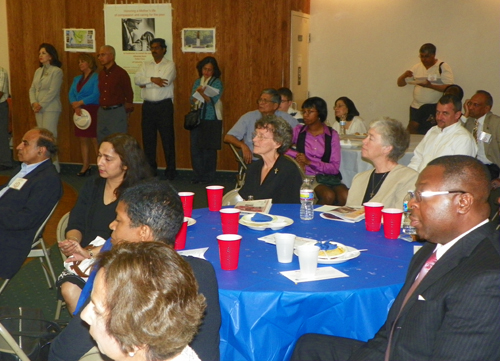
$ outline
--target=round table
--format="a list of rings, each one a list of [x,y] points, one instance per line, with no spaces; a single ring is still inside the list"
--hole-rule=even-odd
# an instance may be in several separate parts
[[[358,249],[369,249],[356,258],[337,265],[317,265],[323,267],[333,266],[350,277],[295,284],[279,272],[300,269],[296,255],[290,264],[277,263],[276,249],[274,245],[258,240],[258,238],[276,232],[271,230],[255,231],[240,225],[239,232],[242,237],[238,270],[232,271],[221,271],[216,236],[222,233],[219,212],[211,212],[206,209],[195,209],[192,217],[198,222],[188,228],[186,249],[209,247],[204,257],[213,264],[218,280],[222,319],[221,334],[221,360],[289,360],[297,338],[303,334],[313,332],[365,340],[371,338],[385,321],[388,311],[404,282],[408,264],[414,252],[413,244],[400,240],[385,239],[382,232],[367,232],[363,221],[353,224],[322,219],[316,211],[313,221],[302,221],[299,217],[299,204],[274,204],[269,214],[285,216],[293,219],[294,223],[278,232],[294,233],[298,236],[320,240],[333,240]]]

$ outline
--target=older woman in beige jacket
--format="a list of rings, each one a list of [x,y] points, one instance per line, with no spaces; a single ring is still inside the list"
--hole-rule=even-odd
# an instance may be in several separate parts
[[[419,172],[397,163],[404,154],[409,145],[410,137],[408,132],[399,121],[387,118],[381,118],[371,124],[367,137],[363,140],[362,157],[371,161],[375,169],[366,171],[358,174],[354,177],[348,196],[346,205],[353,206],[360,206],[365,202],[371,201],[383,203],[386,208],[402,208],[403,199],[408,191],[414,189]]]

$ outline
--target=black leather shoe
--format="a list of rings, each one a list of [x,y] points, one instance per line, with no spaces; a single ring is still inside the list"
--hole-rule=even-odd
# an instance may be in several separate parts
[[[78,172],[76,175],[79,177],[85,177],[91,175],[91,167],[89,166],[86,170],[82,172]]]

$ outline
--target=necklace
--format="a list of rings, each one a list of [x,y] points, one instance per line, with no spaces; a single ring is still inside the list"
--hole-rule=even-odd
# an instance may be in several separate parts
[[[376,193],[377,193],[378,189],[384,180],[385,178],[390,172],[385,172],[375,186],[375,169],[372,173],[371,178],[371,186],[372,184],[370,195],[370,199],[373,198]]]

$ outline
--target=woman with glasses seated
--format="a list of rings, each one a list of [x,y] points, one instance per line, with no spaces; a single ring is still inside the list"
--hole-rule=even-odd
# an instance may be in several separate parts
[[[290,150],[286,153],[295,158],[299,164],[305,171],[306,176],[315,176],[314,190],[319,204],[338,205],[344,205],[346,200],[348,190],[346,186],[341,183],[341,176],[339,171],[341,158],[339,136],[336,131],[324,124],[328,116],[327,103],[321,98],[317,97],[313,97],[305,100],[302,106],[304,125],[297,125],[293,131],[293,142],[297,150]]]
[[[302,182],[302,177],[298,168],[294,163],[283,155],[290,146],[292,138],[292,128],[286,121],[275,115],[266,115],[255,123],[255,131],[253,135],[254,154],[260,156],[260,159],[250,164],[247,171],[245,183],[239,191],[241,197],[247,200],[252,196],[254,200],[261,199],[267,199],[271,198],[273,203],[300,203],[300,189]]]
[[[367,137],[363,141],[361,155],[372,162],[375,169],[359,173],[354,178],[348,194],[347,206],[360,206],[365,202],[371,201],[383,203],[386,208],[402,208],[403,199],[409,190],[413,190],[419,173],[405,166],[398,164],[398,160],[403,156],[410,143],[410,134],[399,121],[388,118],[382,118],[373,122],[370,126]]]
[[[340,121],[343,120],[346,122],[345,127],[345,132],[347,135],[366,134],[367,130],[363,120],[359,115],[359,112],[351,99],[347,98],[349,97],[342,96],[335,101],[334,111],[335,113],[335,121],[330,122],[328,121],[325,123],[338,132],[340,132]]]

